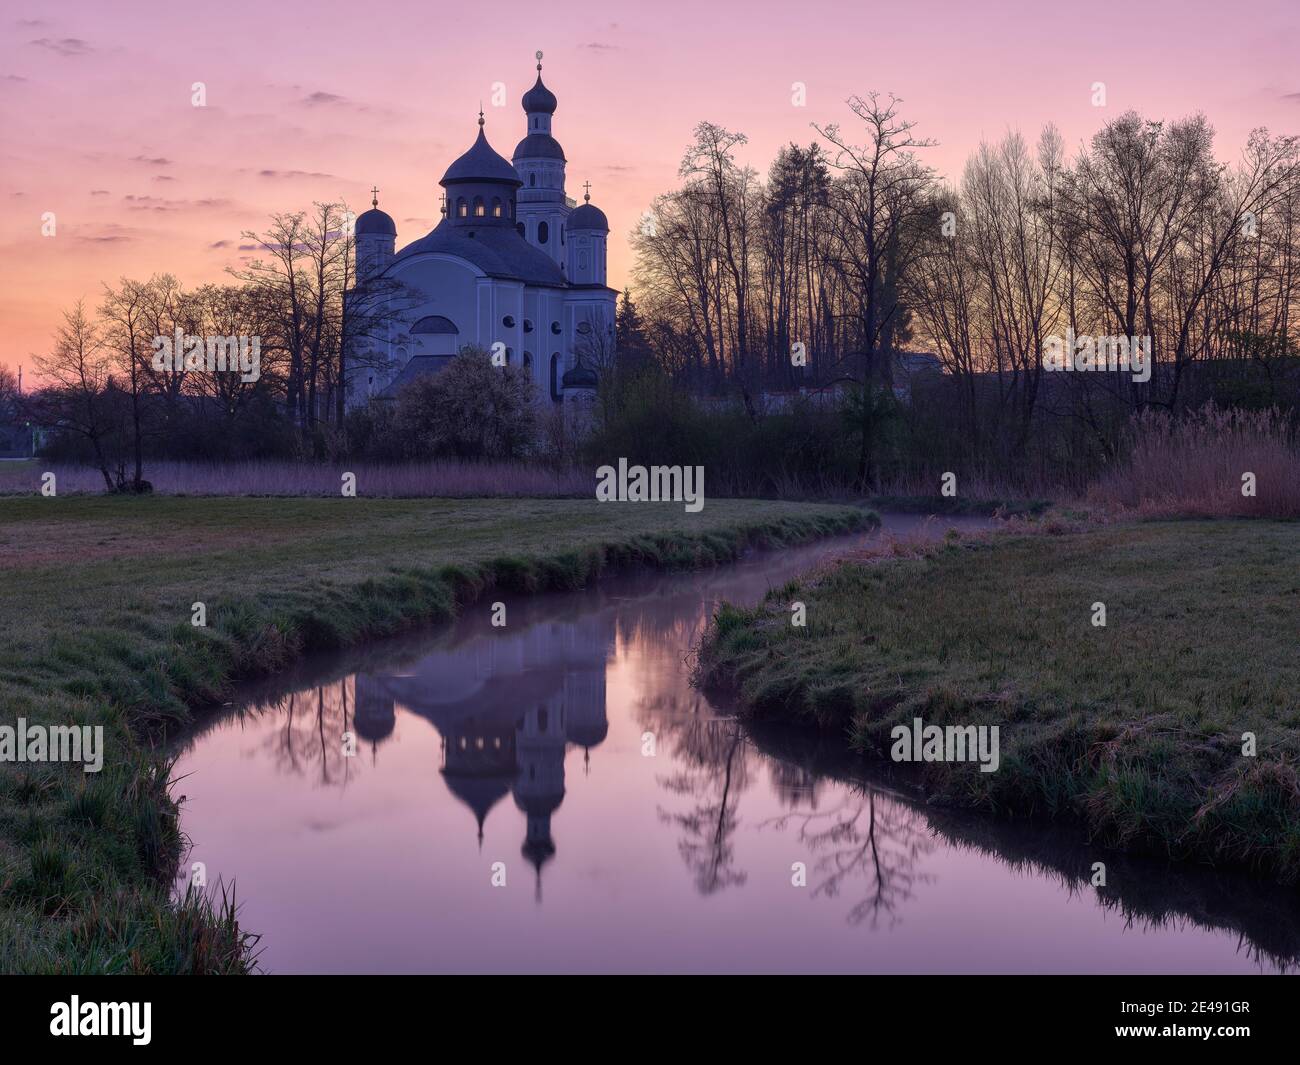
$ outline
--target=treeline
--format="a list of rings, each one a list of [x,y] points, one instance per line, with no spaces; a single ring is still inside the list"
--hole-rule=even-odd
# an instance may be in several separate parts
[[[408,296],[388,282],[356,289],[351,216],[342,204],[317,203],[312,211],[275,215],[266,233],[244,233],[241,247],[255,254],[227,282],[186,290],[172,274],[108,284],[94,306],[82,301],[65,314],[50,350],[35,360],[43,386],[25,399],[24,414],[54,432],[48,450],[53,456],[91,461],[99,467],[109,490],[146,490],[145,461],[151,455],[172,458],[323,457],[344,451],[345,382],[349,374],[366,370],[359,355]],[[241,340],[244,362],[256,351],[257,367],[211,372],[212,350],[229,339]],[[194,349],[166,359],[178,336],[193,338]]]
[[[901,460],[882,436],[898,414],[895,403],[900,351],[933,352],[946,374],[927,395],[934,426],[912,414],[909,433],[969,464],[1009,471],[1025,463],[1089,466],[1112,458],[1130,416],[1151,407],[1177,413],[1211,401],[1257,405],[1295,403],[1297,271],[1300,261],[1300,169],[1296,139],[1255,131],[1234,165],[1218,163],[1204,116],[1164,124],[1128,112],[1110,121],[1071,158],[1051,126],[1030,146],[1018,133],[975,150],[956,185],[944,184],[922,158],[931,141],[919,137],[893,97],[850,99],[852,126],[817,126],[818,142],[783,147],[764,178],[735,159],[744,135],[703,122],[682,161],[680,187],[657,198],[633,236],[637,296],[647,345],[663,371],[694,393],[732,394],[756,417],[765,393],[804,386],[841,388],[855,425],[858,479],[878,481],[881,463]],[[1051,373],[1043,368],[1046,343],[1066,336],[1150,338],[1152,373],[1145,383],[1124,372]]]

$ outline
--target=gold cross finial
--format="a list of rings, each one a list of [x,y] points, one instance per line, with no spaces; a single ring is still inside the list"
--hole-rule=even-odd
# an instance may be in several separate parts
[[[585,203],[590,201],[590,182],[588,181],[584,183],[585,194],[584,199]]]
[[[372,207],[377,208],[377,196],[378,190],[377,186],[372,187]]]
[[[543,52],[539,50],[535,54],[537,61],[537,68],[539,75],[542,69],[542,64]]]

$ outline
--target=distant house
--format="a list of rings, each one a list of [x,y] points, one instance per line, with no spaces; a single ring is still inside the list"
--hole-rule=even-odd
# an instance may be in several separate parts
[[[855,385],[850,381],[838,380],[823,386],[805,385],[793,390],[765,390],[756,398],[756,406],[761,412],[769,413],[787,410],[797,401],[809,402],[816,406],[839,406]],[[900,352],[895,355],[893,371],[893,392],[901,403],[911,403],[913,383],[936,377],[944,373],[940,359],[932,353],[918,352]],[[703,402],[721,405],[730,400],[707,400]]]

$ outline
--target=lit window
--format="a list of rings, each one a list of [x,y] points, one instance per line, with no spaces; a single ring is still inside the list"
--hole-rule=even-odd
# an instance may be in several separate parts
[[[500,199],[494,198],[493,201],[493,217],[502,217],[502,204]]]
[[[477,217],[481,217],[485,216],[485,205],[483,199],[480,197],[475,197],[474,202],[474,215]]]
[[[468,212],[467,203],[463,197],[457,200],[457,213],[459,217],[467,217]]]

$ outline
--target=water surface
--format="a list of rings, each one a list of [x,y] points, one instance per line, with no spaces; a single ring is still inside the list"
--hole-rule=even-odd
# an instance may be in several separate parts
[[[262,934],[263,966],[281,972],[1258,972],[1290,967],[1300,955],[1300,920],[1295,895],[1237,877],[1125,858],[1086,847],[1076,829],[1015,828],[927,807],[901,782],[844,756],[840,739],[748,728],[689,685],[690,651],[719,600],[748,603],[820,562],[870,541],[866,533],[801,548],[756,554],[733,566],[688,574],[648,573],[609,580],[584,593],[506,597],[506,626],[493,627],[491,602],[475,603],[455,625],[314,662],[242,693],[235,706],[180,740],[184,830],[193,843],[181,875],[202,861],[209,881],[236,881],[244,927]],[[887,531],[936,536],[980,521],[894,516]],[[1091,864],[1107,861],[1108,889],[1089,886]],[[796,862],[806,867],[806,886],[794,885]]]

